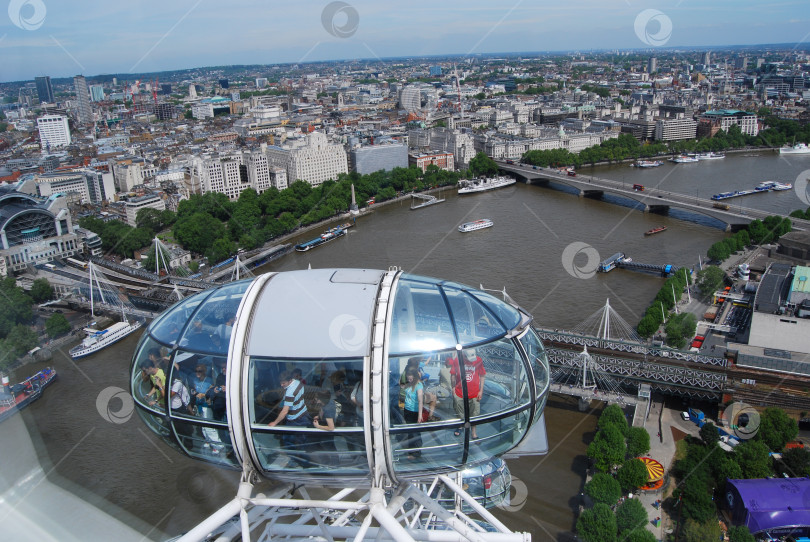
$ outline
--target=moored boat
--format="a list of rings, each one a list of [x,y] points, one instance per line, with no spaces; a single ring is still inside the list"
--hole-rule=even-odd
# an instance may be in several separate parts
[[[49,367],[42,370],[20,383],[9,386],[9,379],[4,375],[2,378],[2,389],[0,389],[0,421],[5,420],[40,397],[44,388],[54,381],[57,374],[55,369]]]
[[[652,229],[645,232],[645,236],[653,235],[664,231],[667,229],[667,226],[659,226],[657,227]]]
[[[680,155],[670,159],[671,162],[678,163],[693,163],[699,161],[697,157],[693,156],[684,155]]]
[[[70,358],[77,359],[87,356],[115,343],[142,327],[143,322],[139,320],[128,321],[123,303],[121,303],[122,322],[117,322],[106,328],[101,330],[90,327],[84,329],[86,335],[82,342],[69,350]],[[91,314],[95,319],[95,292],[98,291],[103,303],[108,303],[104,298],[103,288],[92,260],[88,266],[88,272],[90,283],[90,300]]]
[[[463,180],[459,181],[459,185],[458,194],[463,194],[479,192],[491,190],[511,185],[517,183],[514,178],[502,176],[491,178],[484,178],[468,180]]]
[[[781,147],[779,150],[780,154],[810,154],[810,146],[804,143],[798,143],[794,145],[787,147]]]
[[[351,224],[347,223],[328,229],[318,237],[304,243],[299,244],[295,246],[295,251],[304,252],[312,249],[334,240],[346,234],[347,228],[351,227]]]
[[[725,155],[712,152],[709,152],[705,153],[701,153],[696,156],[700,160],[710,160],[721,159],[725,158]]]
[[[640,160],[635,163],[636,167],[644,168],[648,168],[662,166],[663,162],[656,160]]]
[[[461,232],[468,232],[491,227],[494,225],[493,221],[489,219],[481,219],[474,221],[465,223],[459,226],[458,230]]]

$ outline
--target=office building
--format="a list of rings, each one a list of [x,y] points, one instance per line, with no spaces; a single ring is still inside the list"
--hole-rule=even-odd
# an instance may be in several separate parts
[[[239,152],[220,155],[207,155],[194,158],[190,166],[189,192],[204,194],[210,192],[224,193],[230,200],[236,200],[244,189],[253,188],[259,194],[272,187],[282,190],[287,187],[287,175],[285,169],[272,166],[268,157],[263,151]]]
[[[38,98],[41,103],[55,103],[54,93],[49,75],[40,77],[35,77],[35,81]]]
[[[454,156],[452,153],[436,151],[417,154],[409,154],[408,159],[410,165],[414,165],[425,172],[429,165],[435,165],[441,169],[448,171],[454,171]]]
[[[99,172],[91,169],[81,169],[77,170],[53,172],[37,175],[33,180],[33,187],[28,182],[23,185],[22,191],[33,192],[42,197],[47,197],[57,194],[75,194],[77,199],[82,203],[102,203],[106,201],[112,201],[115,192],[112,174]]]
[[[287,180],[291,183],[297,180],[304,180],[314,186],[318,186],[327,180],[334,180],[342,173],[348,173],[348,160],[347,155],[342,145],[329,143],[326,135],[318,132],[313,132],[307,136],[305,145],[294,148],[267,147],[267,155],[272,164],[287,169]]]
[[[90,85],[89,88],[90,98],[92,102],[99,102],[105,100],[105,95],[104,90],[102,85]]]
[[[655,140],[660,141],[668,141],[686,139],[692,139],[696,137],[697,126],[697,122],[690,118],[676,118],[674,119],[661,119],[656,122],[655,129]]]
[[[126,223],[131,226],[136,227],[136,222],[137,212],[142,209],[147,208],[152,208],[161,211],[165,210],[165,202],[158,194],[149,194],[144,196],[132,198],[126,202]]]
[[[408,168],[408,150],[406,145],[402,144],[384,144],[360,147],[351,150],[351,155],[352,169],[360,174],[369,174],[378,171],[390,171],[396,167]]]
[[[700,116],[700,121],[706,122],[727,132],[731,126],[735,124],[739,126],[743,134],[754,136],[758,134],[757,114],[739,110],[724,109],[720,110],[707,111]]]
[[[653,73],[657,71],[657,60],[655,57],[651,57],[648,61],[648,73],[652,74]]]
[[[76,95],[76,118],[80,125],[88,125],[92,124],[93,120],[92,110],[90,100],[90,96],[88,86],[86,80],[83,76],[79,75],[74,77],[74,91]]]
[[[41,145],[41,149],[45,151],[49,151],[59,147],[70,145],[71,139],[67,117],[60,115],[45,115],[37,118],[37,125],[39,132]]]

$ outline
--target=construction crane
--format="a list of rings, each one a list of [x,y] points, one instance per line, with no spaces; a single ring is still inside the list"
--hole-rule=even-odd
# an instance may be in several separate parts
[[[456,65],[454,63],[454,70],[456,82],[457,91],[458,95],[458,107],[462,120],[464,117],[463,109],[461,103],[461,95],[459,78]]]
[[[152,89],[153,96],[155,107],[155,113],[157,113],[158,98],[157,91],[158,85],[158,81],[159,77],[156,76],[156,78],[153,84]]]

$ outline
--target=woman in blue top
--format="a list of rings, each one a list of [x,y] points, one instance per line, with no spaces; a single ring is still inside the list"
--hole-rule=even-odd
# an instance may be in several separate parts
[[[420,423],[421,419],[424,402],[424,388],[417,368],[409,368],[406,372],[407,383],[405,385],[404,415],[405,423],[412,424]],[[409,447],[414,450],[407,455],[408,459],[415,459],[421,456],[422,438],[420,432],[414,432],[410,434],[409,443]]]

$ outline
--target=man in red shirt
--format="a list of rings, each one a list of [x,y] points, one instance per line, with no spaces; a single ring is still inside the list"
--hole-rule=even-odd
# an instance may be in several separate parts
[[[464,378],[467,390],[467,404],[471,418],[480,415],[480,403],[483,393],[486,372],[481,358],[477,356],[475,349],[467,349],[463,351],[464,357]],[[454,356],[447,361],[450,371],[454,390],[453,397],[454,410],[459,418],[464,419],[464,394],[462,385],[461,374],[457,357]],[[472,438],[477,438],[476,427],[472,425]]]

